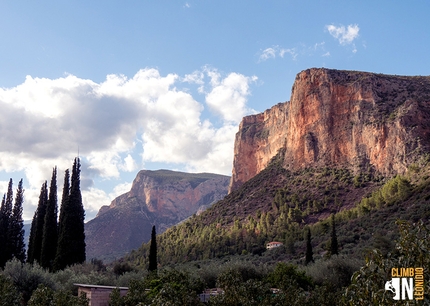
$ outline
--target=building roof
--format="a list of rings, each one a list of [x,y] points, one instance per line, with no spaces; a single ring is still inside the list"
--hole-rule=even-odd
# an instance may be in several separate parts
[[[127,290],[130,288],[126,287],[110,286],[96,285],[86,284],[82,284],[74,283],[75,286],[87,288],[104,289],[113,289],[117,288],[121,290]]]
[[[273,241],[273,242],[266,243],[271,245],[272,244],[282,244],[284,243],[280,242]]]

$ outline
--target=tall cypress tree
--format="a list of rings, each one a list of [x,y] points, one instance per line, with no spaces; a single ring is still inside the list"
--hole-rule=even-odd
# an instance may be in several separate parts
[[[0,209],[0,244],[1,246],[5,246],[7,241],[7,228],[5,228],[5,224],[7,224],[4,219],[5,217],[5,206],[6,194],[4,194],[1,204]],[[7,260],[6,249],[5,247],[1,247],[0,250],[0,268],[4,267],[5,264]]]
[[[307,229],[306,244],[306,248],[305,263],[306,265],[310,263],[310,262],[314,262],[313,255],[313,253],[311,241],[311,233],[310,228]]]
[[[332,230],[331,234],[330,253],[332,255],[337,255],[338,253],[338,244],[336,230],[335,221],[335,217],[333,213],[331,216]]]
[[[2,250],[0,253],[0,267],[4,267],[5,263],[12,258],[12,251],[11,246],[8,235],[9,229],[9,225],[11,221],[12,215],[13,195],[13,191],[12,187],[13,183],[12,179],[10,179],[6,196],[5,196],[1,206],[1,214],[0,227],[1,237],[0,239],[2,244],[1,246]]]
[[[45,181],[42,185],[39,197],[38,207],[37,208],[32,222],[32,226],[30,234],[30,239],[28,256],[28,260],[31,264],[35,261],[40,264],[41,262],[41,253],[43,237],[43,231],[48,199],[48,195],[47,182]]]
[[[57,201],[57,169],[56,166],[53,170],[50,187],[49,190],[49,194],[44,222],[43,234],[41,254],[41,267],[52,269],[54,259],[55,259],[57,248],[58,231],[57,224],[57,212],[58,208]]]
[[[82,263],[86,260],[85,247],[85,232],[84,225],[85,213],[82,202],[82,198],[80,188],[80,162],[79,158],[75,158],[73,166],[70,189],[70,194],[61,206],[58,241],[57,254],[55,260],[55,270],[63,269],[68,266],[78,263]]]
[[[27,252],[27,262],[29,263],[33,263],[34,261],[34,243],[36,231],[36,230],[37,210],[36,208],[36,210],[33,217],[30,230],[29,238],[29,242]]]
[[[157,269],[157,250],[156,235],[155,224],[152,228],[151,239],[149,254],[149,265],[148,269],[150,272],[158,270]]]
[[[58,228],[57,250],[56,255],[54,262],[54,270],[58,270],[62,269],[66,266],[64,262],[65,261],[64,256],[64,252],[63,248],[67,247],[63,241],[64,240],[63,236],[64,229],[63,229],[65,222],[64,223],[66,213],[64,212],[67,208],[69,199],[70,191],[70,176],[69,169],[66,169],[65,172],[63,188],[62,195],[60,211],[59,217]]]
[[[23,181],[22,178],[18,185],[17,192],[9,225],[8,236],[8,242],[10,246],[10,250],[12,258],[16,258],[23,263],[24,263],[26,257],[25,253],[24,232],[24,224],[22,216],[24,196]]]

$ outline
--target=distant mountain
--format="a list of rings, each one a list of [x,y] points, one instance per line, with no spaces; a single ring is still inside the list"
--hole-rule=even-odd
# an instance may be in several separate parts
[[[23,226],[24,232],[24,240],[26,251],[28,248],[29,239],[31,227],[31,221],[25,221],[24,224],[24,228]]]
[[[98,258],[109,260],[122,256],[129,251],[138,247],[150,239],[152,225],[156,226],[157,233],[161,233],[171,226],[205,209],[215,202],[221,199],[227,194],[230,177],[221,175],[205,173],[194,174],[164,170],[153,171],[143,170],[137,174],[130,191],[114,199],[109,206],[103,206],[96,217],[86,224],[86,230],[87,258]]]

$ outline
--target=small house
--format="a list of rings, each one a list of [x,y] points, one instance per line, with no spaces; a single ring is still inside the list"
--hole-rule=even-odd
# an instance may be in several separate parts
[[[284,243],[274,241],[272,242],[267,243],[266,248],[266,249],[270,249],[282,246],[283,244]]]
[[[109,306],[110,295],[114,289],[119,288],[121,296],[125,296],[128,291],[128,287],[103,286],[99,285],[77,284],[73,284],[78,286],[78,296],[81,296],[83,293],[89,301],[89,306]]]

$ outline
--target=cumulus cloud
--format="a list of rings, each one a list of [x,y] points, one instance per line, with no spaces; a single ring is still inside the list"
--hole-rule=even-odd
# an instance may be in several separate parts
[[[326,25],[326,28],[332,36],[338,40],[341,45],[345,45],[350,44],[357,38],[359,34],[359,30],[360,30],[357,24],[352,25],[352,24],[346,27],[343,25],[338,26],[338,27],[334,25]]]
[[[28,76],[22,84],[12,88],[0,88],[0,107],[2,111],[0,122],[0,173],[23,172],[27,181],[26,204],[35,206],[42,181],[50,179],[53,166],[58,165],[59,179],[65,169],[69,168],[78,151],[82,162],[82,185],[84,204],[88,209],[96,210],[99,206],[109,204],[113,194],[94,186],[94,178],[118,179],[123,172],[137,171],[145,162],[159,162],[175,164],[175,168],[181,167],[190,171],[208,171],[230,175],[233,156],[234,135],[242,117],[256,111],[247,107],[247,99],[251,93],[250,86],[257,78],[235,73],[223,74],[215,69],[205,68],[182,77],[175,74],[160,75],[159,70],[149,68],[140,70],[131,78],[121,75],[108,75],[105,81],[99,83],[69,75],[56,79],[39,78]],[[201,102],[186,89],[182,87],[187,83],[199,86],[197,96],[202,96],[205,102]],[[202,112],[206,107],[220,119],[203,118]]]
[[[230,122],[238,124],[244,116],[251,113],[255,113],[255,110],[249,109],[246,106],[247,98],[250,94],[249,84],[256,81],[258,77],[249,77],[236,73],[231,73],[226,77],[220,81],[220,74],[215,71],[211,71],[211,83],[213,87],[206,95],[206,102],[212,110],[221,115],[222,119],[226,122]]]

